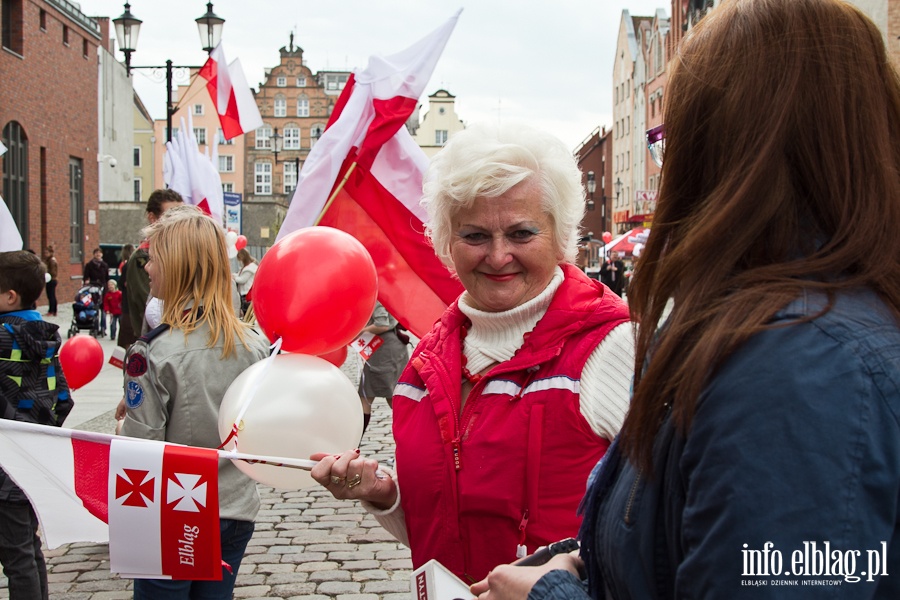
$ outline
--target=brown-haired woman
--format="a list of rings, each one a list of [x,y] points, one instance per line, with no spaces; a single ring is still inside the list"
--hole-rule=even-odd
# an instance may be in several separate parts
[[[900,84],[879,30],[857,7],[836,0],[731,0],[712,10],[686,37],[672,63],[667,91],[665,159],[653,230],[637,265],[628,300],[638,331],[633,401],[619,438],[591,478],[580,551],[593,598],[807,598],[834,597],[900,599],[900,234]],[[501,567],[472,590],[491,598],[523,597],[531,589],[530,599],[585,597],[573,557],[559,556],[537,569]],[[775,585],[798,585],[787,594]]]

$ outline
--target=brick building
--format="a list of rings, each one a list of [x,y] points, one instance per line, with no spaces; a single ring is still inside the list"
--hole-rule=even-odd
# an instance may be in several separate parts
[[[10,149],[0,160],[2,175],[2,192],[22,235],[25,246],[39,253],[51,242],[55,245],[60,266],[58,296],[62,302],[72,296],[80,283],[83,260],[99,242],[98,205],[98,46],[108,38],[108,22],[87,17],[73,4],[64,0],[2,0],[2,28],[0,32],[0,71],[3,75],[3,84],[0,88],[0,129],[3,143]]]
[[[602,236],[604,231],[609,231],[612,225],[611,208],[615,199],[615,186],[613,176],[613,156],[612,131],[599,126],[573,151],[582,174],[582,183],[587,193],[587,209],[581,225],[582,235],[581,250],[576,263],[584,268],[593,268],[598,266],[603,256],[603,247]],[[593,180],[593,187],[589,182]]]
[[[289,45],[280,49],[280,63],[267,71],[255,97],[264,125],[255,131],[244,136],[244,174],[243,233],[248,239],[248,246],[271,246],[286,212],[297,181],[298,174],[310,150],[323,132],[339,95],[347,81],[350,73],[345,71],[321,71],[315,74],[305,63],[302,48],[294,45],[292,33]]]

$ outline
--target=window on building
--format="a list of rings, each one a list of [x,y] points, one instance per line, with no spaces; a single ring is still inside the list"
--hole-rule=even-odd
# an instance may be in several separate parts
[[[297,101],[297,117],[308,117],[310,113],[309,110],[309,99],[305,96],[300,96]]]
[[[255,149],[270,149],[271,145],[272,127],[265,125],[257,129],[255,133]]]
[[[3,47],[19,55],[23,55],[23,9],[24,0],[2,0],[2,32],[0,32]]]
[[[230,182],[223,182],[222,184],[223,192],[233,192],[234,190],[234,183]]]
[[[448,136],[448,130],[435,130],[435,145],[443,146],[447,142]]]
[[[206,132],[206,128],[202,128],[194,127],[193,130],[194,136],[196,137],[198,145],[206,145],[207,143]]]
[[[303,77],[297,77],[296,80],[296,87],[306,87],[307,83],[306,77],[305,76]]]
[[[301,146],[300,130],[298,126],[294,124],[289,124],[284,128],[283,147],[284,150],[299,150]]]
[[[82,263],[84,256],[83,248],[84,232],[84,200],[82,159],[70,157],[69,162],[69,189],[70,211],[70,262],[75,263]]]
[[[17,121],[11,121],[2,130],[2,143],[7,147],[7,151],[0,159],[2,163],[2,195],[23,239],[27,242],[28,238],[28,200],[27,196],[28,172],[28,141],[23,128]]]
[[[231,155],[220,155],[218,159],[219,163],[219,172],[228,173],[234,172],[234,157]]]
[[[47,28],[46,21],[47,14],[45,10],[41,8],[39,18],[40,29],[46,33]],[[5,5],[4,8],[5,11]]]
[[[226,141],[223,130],[221,128],[217,128],[217,139],[219,145],[234,145],[234,138]]]
[[[277,95],[274,100],[274,117],[286,117],[286,107],[287,105],[285,97],[281,95]]]
[[[63,27],[63,43],[68,46],[69,44],[69,27],[65,25]]]
[[[268,162],[255,162],[255,194],[260,195],[272,195],[272,164]]]
[[[288,194],[292,193],[296,186],[297,182],[297,162],[293,161],[284,162],[283,192],[283,193]]]
[[[141,167],[142,163],[142,148],[139,146],[133,146],[133,167]]]
[[[82,50],[83,56],[84,58],[88,58],[89,54],[89,45],[87,39],[83,39],[82,42]]]
[[[193,107],[193,115],[197,116],[201,116],[204,115],[204,105],[202,104],[194,104]]]
[[[133,202],[142,202],[142,178],[136,176],[133,180]]]
[[[280,87],[286,87],[287,83],[287,78],[283,76],[277,77],[275,86]]]

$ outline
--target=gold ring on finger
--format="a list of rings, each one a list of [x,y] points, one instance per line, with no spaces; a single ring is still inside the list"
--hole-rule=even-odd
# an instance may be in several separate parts
[[[345,480],[345,478],[334,475],[332,475],[330,479],[331,479],[331,483],[338,485],[342,484]]]
[[[348,488],[352,488],[360,484],[362,478],[360,474],[354,474],[347,482],[347,486]]]

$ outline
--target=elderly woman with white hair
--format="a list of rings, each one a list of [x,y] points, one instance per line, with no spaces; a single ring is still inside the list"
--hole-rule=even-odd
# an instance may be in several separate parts
[[[580,522],[577,510],[588,474],[617,434],[627,409],[634,351],[627,307],[614,293],[573,266],[585,204],[581,176],[572,155],[558,139],[521,124],[497,127],[472,127],[455,135],[433,160],[426,178],[423,203],[429,212],[428,232],[437,253],[460,280],[466,290],[419,343],[393,394],[393,431],[396,443],[396,475],[352,451],[338,457],[321,455],[312,475],[338,498],[360,499],[390,532],[411,548],[414,568],[434,558],[464,580],[476,582],[496,566],[534,552],[539,547],[577,533]]]

